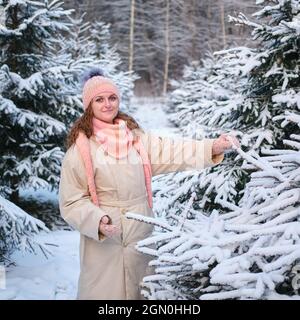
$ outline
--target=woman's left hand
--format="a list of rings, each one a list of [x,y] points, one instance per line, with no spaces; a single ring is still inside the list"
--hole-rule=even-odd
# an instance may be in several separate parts
[[[235,136],[226,134],[222,134],[213,142],[212,151],[212,155],[215,155],[220,154],[229,149],[232,149],[232,144],[230,140],[232,140],[233,144],[237,147],[240,148],[240,144],[238,140]]]

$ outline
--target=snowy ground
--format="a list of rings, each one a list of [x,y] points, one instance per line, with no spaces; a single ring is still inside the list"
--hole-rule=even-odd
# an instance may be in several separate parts
[[[42,233],[37,238],[43,242],[48,243],[53,255],[46,259],[41,251],[36,255],[27,253],[23,255],[16,251],[12,258],[16,265],[9,268],[6,272],[6,290],[0,290],[0,299],[16,299],[20,300],[27,299],[40,299],[44,300],[55,299],[72,299],[76,298],[76,289],[79,272],[79,258],[78,254],[79,240],[79,233],[74,231],[60,231],[55,231],[48,233]]]
[[[17,252],[11,257],[15,265],[5,269],[5,289],[0,289],[0,300],[15,299],[76,299],[77,283],[79,272],[79,233],[75,231],[56,230],[49,233],[41,233],[37,238],[48,244],[53,254],[47,260],[41,251],[36,255],[27,253],[23,255]],[[142,127],[148,131],[150,130],[161,135],[168,135],[172,136],[176,134],[177,130],[171,127],[167,120],[167,116],[164,111],[164,104],[162,100],[137,99],[132,100],[136,107],[136,112],[134,116]],[[57,201],[56,195],[47,191],[39,191],[33,195],[41,200]],[[22,195],[28,197],[32,195],[30,190],[25,190]]]
[[[166,107],[164,100],[159,98],[155,99],[139,98],[133,98],[132,102],[136,110],[134,117],[144,130],[149,131],[161,135],[173,136],[178,134],[178,129],[174,128],[168,120],[167,114],[164,111]]]

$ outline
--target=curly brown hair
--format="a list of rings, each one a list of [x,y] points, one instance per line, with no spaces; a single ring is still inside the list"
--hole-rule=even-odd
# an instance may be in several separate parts
[[[90,138],[93,134],[93,127],[92,120],[94,116],[91,104],[91,102],[88,107],[85,111],[82,116],[75,121],[68,134],[66,140],[66,148],[68,149],[75,143],[77,138],[80,131],[84,132],[87,137]],[[127,125],[130,130],[139,129],[141,129],[139,125],[135,119],[131,116],[123,112],[119,111],[116,117],[121,119],[125,121]]]

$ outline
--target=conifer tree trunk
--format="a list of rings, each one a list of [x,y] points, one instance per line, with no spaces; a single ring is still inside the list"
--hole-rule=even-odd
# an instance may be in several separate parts
[[[221,22],[222,34],[223,46],[224,50],[226,46],[226,34],[225,25],[224,8],[224,4],[223,0],[220,0],[220,14]]]
[[[191,53],[193,61],[197,56],[197,47],[196,42],[197,40],[196,36],[197,32],[196,21],[195,16],[194,16],[191,23],[192,25],[192,32],[193,36],[192,41],[192,49]],[[197,6],[197,1],[195,0],[193,0],[192,3],[192,7],[195,11]]]
[[[169,66],[170,45],[169,32],[169,21],[170,5],[169,0],[166,0],[166,11],[165,30],[165,46],[166,50],[165,59],[164,76],[163,91],[163,95],[166,95],[167,91],[168,78]]]
[[[134,31],[135,7],[135,0],[131,0],[131,6],[130,23],[130,31],[129,48],[129,71],[130,73],[133,69],[133,59],[134,41]]]
[[[211,4],[208,0],[207,7],[207,17],[208,21],[207,26],[208,38],[207,36],[208,40],[207,40],[208,42],[208,47],[211,48],[210,42],[211,32],[211,23],[212,19],[211,10]]]

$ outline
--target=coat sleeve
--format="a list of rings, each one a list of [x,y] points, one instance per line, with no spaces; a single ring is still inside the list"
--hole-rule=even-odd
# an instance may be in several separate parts
[[[72,146],[67,151],[63,160],[61,170],[61,177],[59,187],[59,206],[61,215],[65,221],[82,234],[101,242],[107,238],[102,234],[98,233],[99,222],[103,216],[107,215],[102,209],[93,204],[90,197],[87,184],[87,179],[85,173],[85,169],[83,161],[76,146]]]
[[[150,159],[152,170],[152,174],[153,176],[165,173],[182,171],[193,170],[200,170],[205,168],[214,166],[222,162],[224,158],[224,153],[212,156],[212,146],[215,139],[208,139],[198,140],[177,138],[163,137],[158,136],[151,133],[143,133],[141,136],[142,141],[147,150]]]

